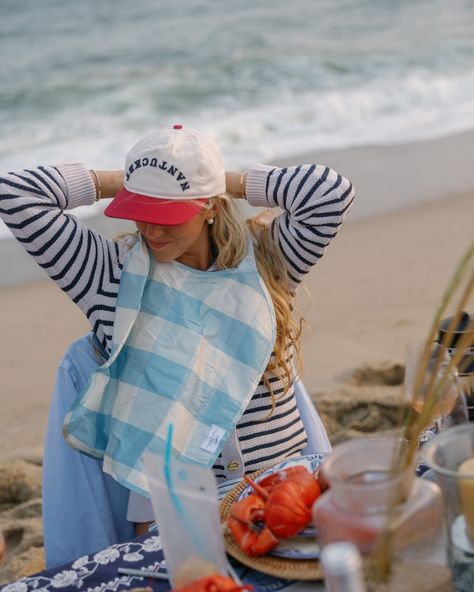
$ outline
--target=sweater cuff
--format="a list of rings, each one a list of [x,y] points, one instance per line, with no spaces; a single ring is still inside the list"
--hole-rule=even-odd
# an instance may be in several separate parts
[[[66,192],[67,202],[66,209],[72,209],[80,206],[91,205],[95,202],[96,196],[96,191],[94,183],[88,169],[81,163],[64,163],[56,166],[66,182]]]
[[[274,207],[277,205],[268,201],[266,194],[266,184],[268,175],[275,167],[263,164],[256,164],[247,171],[245,193],[247,201],[253,206],[258,207]]]

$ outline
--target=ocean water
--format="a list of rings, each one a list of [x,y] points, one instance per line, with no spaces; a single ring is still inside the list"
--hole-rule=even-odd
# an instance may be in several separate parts
[[[219,143],[228,167],[245,167],[256,161],[266,162],[316,149],[323,150],[370,144],[390,144],[431,138],[474,128],[474,0],[259,0],[99,0],[0,0],[0,170],[6,170],[66,160],[82,160],[92,167],[121,167],[126,153],[136,140],[158,127],[180,123],[203,130]]]

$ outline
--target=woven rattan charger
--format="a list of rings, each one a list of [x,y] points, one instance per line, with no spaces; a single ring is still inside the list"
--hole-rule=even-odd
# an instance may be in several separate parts
[[[233,557],[245,565],[263,573],[277,577],[293,580],[323,580],[323,573],[320,564],[318,560],[299,559],[278,557],[269,555],[260,557],[251,557],[244,553],[236,543],[229,532],[224,531],[224,540],[226,551]],[[220,504],[220,518],[222,523],[225,523],[229,514],[232,505],[247,486],[247,482],[243,481],[225,495]],[[253,480],[266,469],[262,469],[254,473],[250,476]]]

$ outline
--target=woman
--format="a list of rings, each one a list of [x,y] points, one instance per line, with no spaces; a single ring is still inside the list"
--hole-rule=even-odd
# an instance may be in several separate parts
[[[68,443],[81,452],[103,460],[104,471],[133,492],[129,519],[136,522],[149,518],[139,495],[147,495],[147,484],[140,458],[145,449],[161,454],[167,425],[174,423],[174,454],[213,467],[217,480],[232,478],[301,453],[307,438],[293,397],[294,353],[298,351],[300,328],[292,314],[295,291],[308,271],[324,253],[355,197],[350,182],[325,166],[307,165],[285,168],[255,165],[244,174],[225,172],[219,149],[201,133],[176,125],[139,141],[127,155],[125,171],[92,171],[77,163],[11,173],[1,178],[2,217],[19,241],[87,316],[105,363],[93,374],[83,393],[66,415],[65,433]],[[137,234],[113,242],[88,229],[64,210],[114,197],[104,212],[109,216],[136,221]],[[252,206],[279,207],[284,211],[272,221],[261,215],[245,223],[238,214],[232,198],[245,198]]]

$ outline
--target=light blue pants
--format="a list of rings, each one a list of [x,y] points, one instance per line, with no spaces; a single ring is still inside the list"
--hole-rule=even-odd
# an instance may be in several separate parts
[[[102,471],[102,462],[75,451],[64,441],[62,429],[65,416],[93,371],[103,362],[92,347],[93,336],[89,334],[76,341],[69,347],[60,364],[50,408],[44,448],[43,479],[43,519],[46,565],[50,568],[69,562],[83,555],[95,552],[116,543],[123,542],[135,536],[134,525],[126,520],[129,491]]]

